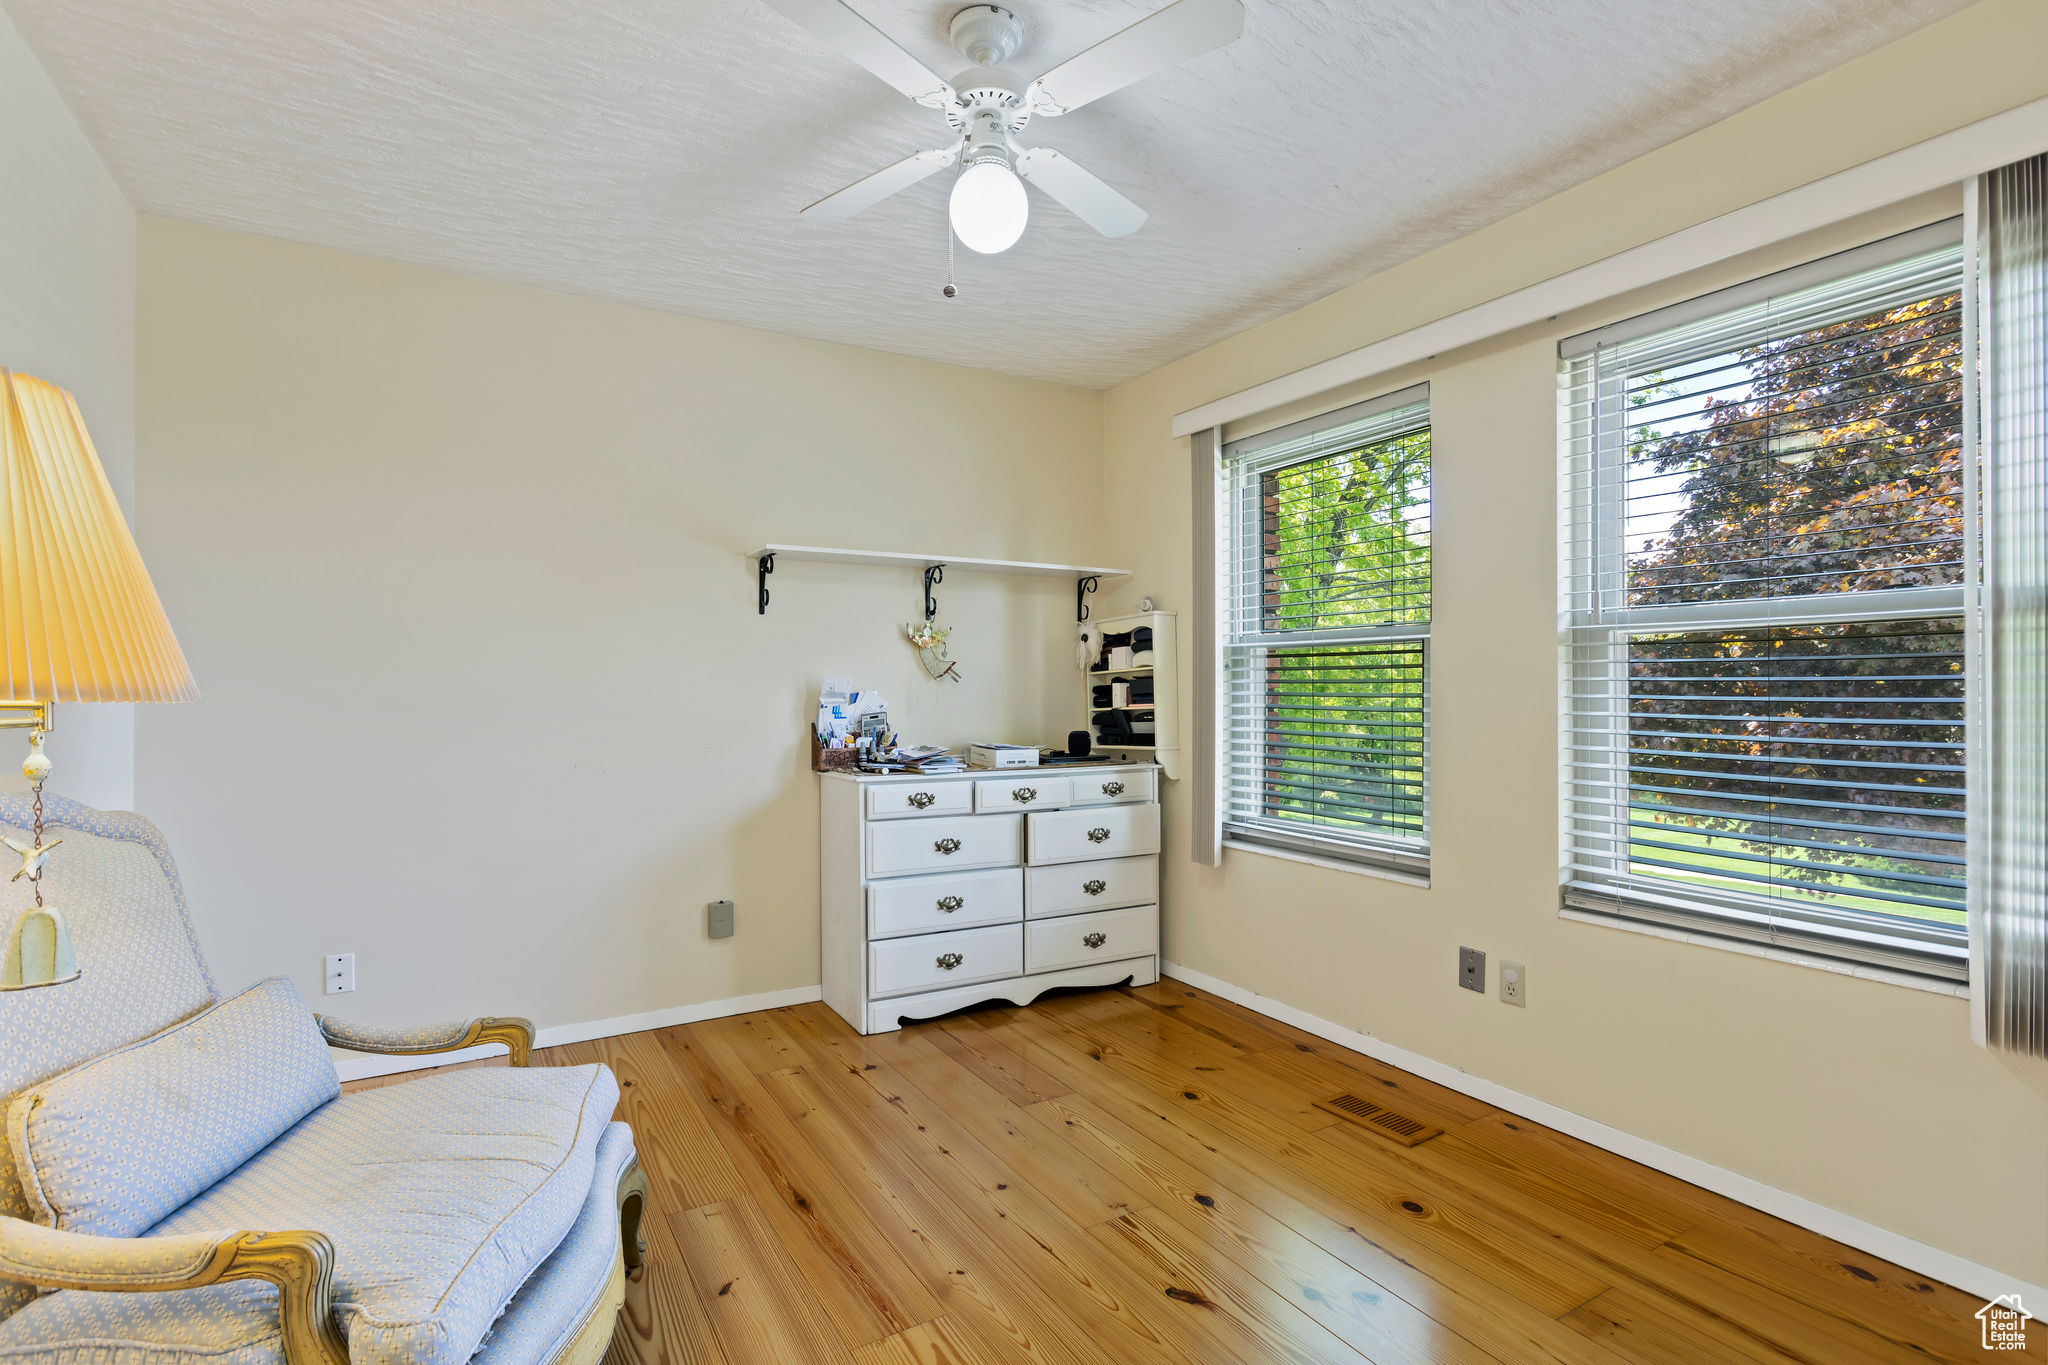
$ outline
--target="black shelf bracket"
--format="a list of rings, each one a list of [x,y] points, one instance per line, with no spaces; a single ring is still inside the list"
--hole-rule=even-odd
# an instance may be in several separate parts
[[[767,578],[774,570],[775,554],[763,554],[758,560],[759,580],[758,614],[765,615],[770,599],[770,594],[767,585]]]
[[[1077,579],[1077,622],[1084,623],[1090,619],[1091,609],[1086,600],[1086,595],[1096,591],[1099,586],[1099,579],[1095,576],[1083,576]]]
[[[926,622],[934,620],[938,607],[933,592],[934,586],[943,582],[944,564],[934,564],[926,567],[924,571],[924,612]]]

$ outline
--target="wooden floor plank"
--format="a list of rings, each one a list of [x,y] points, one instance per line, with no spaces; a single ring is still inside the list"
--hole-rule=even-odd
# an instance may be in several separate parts
[[[936,1316],[942,1311],[927,1282],[906,1265],[890,1237],[873,1223],[845,1184],[837,1164],[812,1149],[767,1090],[724,1045],[718,1030],[694,1026],[663,1031],[660,1041],[718,1122],[718,1135],[748,1177],[748,1191],[782,1239],[809,1291],[817,1296],[829,1321],[848,1346],[861,1346]]]
[[[1294,1031],[1250,1012],[1229,1007],[1216,998],[1190,989],[1168,978],[1162,978],[1150,985],[1119,988],[1124,995],[1146,1007],[1176,1012],[1220,1041],[1245,1051],[1257,1051],[1292,1044]]]
[[[1198,1078],[1231,1073],[1240,1083],[1241,1092],[1258,1104],[1265,1113],[1309,1133],[1343,1120],[1313,1106],[1301,1085],[1274,1082],[1250,1061],[1254,1054],[1227,1045],[1185,1025],[1169,1013],[1145,1009],[1116,991],[1099,998],[1075,997],[1056,1002],[1040,1014],[1040,1021],[1054,1021],[1092,1049],[1114,1052],[1134,1065],[1161,1067],[1160,1074],[1190,1072]]]
[[[654,1190],[647,1264],[629,1294],[604,1365],[747,1365],[762,1360],[872,1365],[1261,1365],[1270,1360],[1385,1365],[1950,1365],[1979,1358],[1974,1297],[1172,980],[985,1008],[865,1038],[817,1003],[537,1052],[538,1065],[610,1064]],[[1346,1088],[1444,1127],[1444,1135],[1408,1150],[1314,1108],[1313,1100]],[[435,1068],[349,1083],[350,1092],[411,1081]]]
[[[1163,1100],[1189,1123],[1329,1187],[1346,1199],[1355,1215],[1371,1223],[1386,1243],[1438,1255],[1474,1271],[1503,1291],[1554,1319],[1612,1286],[1547,1244],[1547,1239],[1502,1217],[1478,1200],[1435,1188],[1429,1182],[1366,1158],[1368,1153],[1341,1151],[1341,1161],[1320,1132],[1302,1132],[1209,1084],[1206,1078],[1155,1057],[1137,1057],[1091,1046],[1090,1055],[1156,1100]],[[1040,1033],[1057,1043],[1065,1025],[1054,1019],[1020,1019],[1013,1028]]]
[[[1219,1159],[1196,1166],[1154,1140],[1153,1134],[1132,1129],[1079,1096],[1067,1096],[1027,1110],[1035,1120],[1066,1133],[1077,1155],[1124,1168],[1156,1196],[1150,1215],[1174,1219],[1190,1234],[1237,1263],[1361,1354],[1383,1365],[1490,1365],[1498,1358],[1472,1344],[1393,1292],[1359,1272],[1232,1187],[1256,1184]],[[1296,1213],[1289,1200],[1275,1194],[1265,1198],[1284,1215]]]
[[[1106,1122],[1122,1122],[1126,1132],[1162,1145],[1207,1177],[1216,1208],[1227,1212],[1237,1196],[1279,1220],[1334,1257],[1504,1362],[1545,1361],[1585,1365],[1613,1365],[1618,1357],[1555,1322],[1555,1315],[1534,1309],[1457,1260],[1386,1225],[1374,1207],[1330,1186],[1332,1182],[1271,1161],[1254,1145],[1238,1143],[1229,1134],[1210,1129],[1173,1104],[1122,1085],[1108,1068],[1074,1054],[1070,1064],[1048,1050],[1042,1059],[1050,1067],[1069,1066],[1077,1094],[1055,1104],[1088,1106]]]
[[[1089,1229],[1091,1235],[1174,1304],[1200,1316],[1230,1338],[1239,1357],[1251,1361],[1289,1362],[1293,1365],[1359,1365],[1367,1360],[1235,1263],[1182,1236],[1169,1220],[1144,1218],[1147,1211],[1137,1209]]]
[[[1020,1107],[1064,1094],[1057,1081],[1006,1044],[1001,1035],[978,1026],[972,1018],[937,1022],[933,1028],[921,1031],[952,1059]]]
[[[1059,1249],[1013,1233],[1006,1205],[1009,1181],[997,1181],[971,1194],[909,1144],[897,1141],[894,1131],[905,1116],[882,1099],[854,1090],[843,1078],[829,1079],[828,1064],[814,1068],[791,1068],[774,1074],[775,1083],[792,1088],[852,1145],[858,1145],[885,1175],[887,1197],[897,1204],[904,1225],[925,1241],[950,1271],[961,1300],[947,1303],[953,1317],[977,1326],[976,1336],[985,1342],[999,1335],[1035,1359],[1099,1362],[1185,1359],[1140,1322],[1117,1321],[1126,1306],[1097,1287],[1070,1259],[1049,1271],[1040,1260],[1059,1260]]]
[[[912,1046],[891,1061],[894,1068],[927,1096],[941,1103],[951,1118],[993,1156],[1051,1202],[1079,1228],[1113,1218],[1140,1201],[1134,1193],[1108,1172],[1090,1162],[1075,1163],[1046,1140],[1042,1129],[1028,1119],[1021,1107],[999,1097],[993,1104],[957,1103],[948,1081],[962,1073],[954,1059],[936,1045],[935,1035],[907,1040]]]
[[[708,1316],[694,1290],[680,1245],[675,1239],[668,1219],[655,1210],[642,1220],[642,1234],[648,1246],[639,1284],[627,1286],[627,1310],[634,1314],[613,1336],[612,1351],[626,1357],[613,1365],[730,1365]],[[630,1333],[633,1339],[623,1352],[621,1338]]]
[[[989,1358],[976,1347],[971,1338],[948,1317],[942,1316],[855,1351],[857,1365],[991,1365]]]
[[[1442,1219],[1448,1229],[1482,1241],[1491,1249],[1511,1251],[1514,1264],[1531,1270],[1547,1259],[1546,1280],[1567,1296],[1616,1283],[1633,1283],[1644,1293],[1668,1296],[1699,1312],[1725,1311],[1732,1296],[1744,1299],[1742,1314],[1756,1318],[1762,1340],[1791,1344],[1800,1341],[1798,1319],[1784,1313],[1785,1299],[1765,1285],[1727,1279],[1651,1254],[1666,1230],[1635,1225],[1594,1202],[1557,1200],[1540,1184],[1461,1153],[1450,1136],[1406,1150],[1352,1124],[1314,1131],[1308,1144],[1341,1155],[1352,1179],[1369,1185],[1385,1206]],[[1267,1112],[1285,1109],[1285,1088],[1280,1075],[1249,1075],[1241,1065],[1222,1065],[1204,1077],[1161,1065],[1149,1079],[1200,1084],[1227,1091]],[[1901,1340],[1878,1324],[1843,1320],[1835,1328],[1841,1340],[1835,1358],[1908,1361]],[[1496,1263],[1494,1281],[1544,1311],[1561,1313],[1580,1303],[1531,1296],[1529,1282],[1502,1275]],[[1284,1057],[1273,1060],[1284,1069],[1304,1066]]]
[[[892,1065],[840,1066],[836,1077],[828,1070],[833,1037],[820,1036],[820,1085],[840,1091],[851,1112],[863,1113],[877,1123],[877,1131],[921,1166],[928,1181],[958,1205],[983,1210],[983,1223],[1048,1298],[1065,1306],[1069,1315],[1092,1319],[1091,1335],[1121,1359],[1207,1361],[1240,1359],[1227,1344],[1232,1334],[1203,1319],[1161,1309],[1144,1283],[1098,1249],[1052,1200],[999,1161]]]
[[[676,1212],[737,1197],[747,1188],[739,1168],[717,1141],[708,1122],[655,1034],[639,1033],[584,1043],[592,1059],[610,1065],[619,1083],[621,1098],[616,1117],[633,1125],[641,1162],[650,1177],[650,1196],[659,1211]]]
[[[669,1215],[666,1220],[687,1264],[691,1283],[716,1332],[729,1365],[851,1365],[852,1355],[817,1311],[787,1255],[749,1195],[742,1195],[722,1202]]]
[[[1459,1131],[1460,1139],[1485,1145],[1494,1156],[1534,1172],[1568,1173],[1573,1181],[1585,1179],[1659,1211],[1657,1216],[1690,1228],[1709,1227],[1742,1234],[1754,1247],[1742,1259],[1760,1257],[1786,1264],[1800,1261],[1819,1273],[1873,1289],[1896,1301],[1910,1303],[1935,1319],[1976,1329],[1974,1314],[1982,1302],[1966,1293],[1750,1207],[1586,1143],[1522,1116],[1495,1112]],[[1685,1233],[1673,1234],[1682,1243]]]
[[[1743,1339],[1730,1341],[1703,1333],[1693,1324],[1680,1321],[1623,1290],[1610,1290],[1560,1320],[1615,1350],[1634,1365],[1803,1365],[1794,1357]]]

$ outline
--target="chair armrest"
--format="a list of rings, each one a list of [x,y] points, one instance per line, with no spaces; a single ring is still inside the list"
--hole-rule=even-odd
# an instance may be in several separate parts
[[[331,1309],[334,1247],[324,1234],[310,1230],[269,1233],[222,1231],[155,1238],[119,1238],[60,1231],[12,1217],[0,1217],[0,1275],[47,1288],[118,1292],[158,1292],[202,1287],[225,1281],[259,1279],[274,1283],[280,1291],[280,1315],[287,1365],[349,1365],[348,1348],[334,1324]]]
[[[504,1043],[509,1047],[512,1067],[530,1066],[534,1031],[531,1021],[520,1017],[482,1017],[409,1028],[357,1024],[325,1015],[315,1015],[329,1044],[353,1051],[394,1055],[430,1055],[487,1043]]]

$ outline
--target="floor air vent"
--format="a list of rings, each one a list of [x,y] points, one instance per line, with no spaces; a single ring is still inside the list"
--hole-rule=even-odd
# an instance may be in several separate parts
[[[1443,1133],[1443,1129],[1389,1109],[1348,1092],[1323,1100],[1313,1101],[1316,1107],[1363,1126],[1404,1147],[1413,1147]]]

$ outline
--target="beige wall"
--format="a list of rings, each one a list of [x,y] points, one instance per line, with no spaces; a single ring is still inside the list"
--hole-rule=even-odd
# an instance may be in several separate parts
[[[117,497],[133,521],[135,216],[33,53],[5,13],[0,11],[0,366],[48,380],[70,390],[78,400]],[[130,808],[134,798],[134,708],[126,703],[61,707],[48,751],[58,766],[49,787],[101,808]],[[0,738],[0,788],[26,789],[18,770],[26,739],[16,731]]]
[[[546,1027],[818,984],[816,783],[800,740],[821,674],[848,672],[892,699],[907,739],[1064,736],[1073,712],[1071,582],[953,574],[937,594],[966,682],[924,680],[900,628],[921,611],[918,571],[783,563],[761,617],[749,549],[768,541],[1099,563],[1100,394],[375,262],[370,259],[145,217],[140,227],[138,322],[141,543],[204,699],[144,710],[137,735],[140,806],[165,829],[180,860],[203,941],[225,988],[285,972],[320,1009],[392,1023],[480,1012],[526,1012]],[[360,992],[321,1002],[321,956],[356,952]],[[707,940],[703,906],[716,897],[738,902],[737,936]]]
[[[2048,1283],[2048,1066],[1974,1048],[1965,1001],[1557,918],[1556,340],[1561,336],[1959,211],[1960,194],[1935,196],[1330,396],[1321,409],[1429,378],[1434,416],[1433,885],[1428,889],[1232,850],[1217,870],[1187,860],[1187,800],[1168,796],[1166,955],[1179,963],[2035,1284]],[[1452,245],[1110,392],[1105,404],[1106,496],[1155,495],[1160,513],[1125,541],[1139,571],[1131,586],[1176,609],[1191,601],[1187,442],[1168,437],[1173,414],[2048,93],[2048,7],[2031,0],[1993,0]],[[1529,965],[1526,1010],[1455,987],[1455,954],[1460,943]]]

